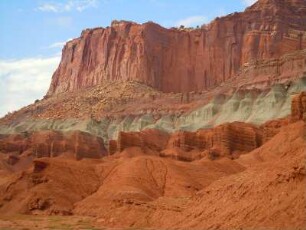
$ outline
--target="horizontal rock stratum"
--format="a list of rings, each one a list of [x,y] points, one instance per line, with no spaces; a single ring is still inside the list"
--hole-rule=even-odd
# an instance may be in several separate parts
[[[78,131],[63,132],[55,131],[43,131],[39,132],[34,132],[32,133],[24,132],[20,134],[10,135],[0,135],[0,152],[9,153],[16,153],[20,155],[22,154],[35,157],[35,158],[48,157],[56,157],[64,153],[67,155],[72,156],[76,159],[79,160],[83,158],[101,158],[107,155],[106,150],[103,143],[103,139],[89,134],[84,132]]]
[[[242,66],[247,66],[260,60],[279,58],[287,53],[306,48],[306,2],[302,0],[261,0],[241,13],[235,13],[215,20],[209,24],[196,29],[183,28],[179,29],[173,28],[167,29],[151,22],[140,24],[124,21],[114,21],[110,27],[104,28],[88,29],[82,32],[80,37],[69,42],[64,46],[61,63],[53,76],[51,85],[47,94],[50,95],[87,88],[108,81],[122,80],[127,81],[137,81],[164,92],[176,92],[199,91],[216,86],[237,75]],[[281,62],[276,62],[272,68],[277,71],[276,75],[288,71],[288,66]],[[289,67],[302,72],[306,68],[303,61]]]

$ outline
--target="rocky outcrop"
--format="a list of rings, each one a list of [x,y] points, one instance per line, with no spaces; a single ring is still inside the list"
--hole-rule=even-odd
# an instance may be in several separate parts
[[[103,139],[89,134],[78,131],[65,133],[54,132],[50,132],[38,132],[34,133],[31,137],[32,151],[35,157],[55,157],[63,153],[68,152],[73,153],[76,159],[89,158],[100,158],[105,155],[106,155],[106,151],[104,147]]]
[[[259,147],[262,143],[261,139],[262,135],[260,130],[254,126],[249,124],[238,122],[233,123],[221,125],[215,128],[206,130],[200,130],[196,132],[178,132],[172,135],[167,145],[167,149],[177,148],[183,151],[177,151],[178,155],[173,156],[176,158],[186,159],[190,160],[194,160],[194,153],[189,154],[188,152],[196,151],[197,152],[201,152],[201,154],[195,156],[197,158],[206,156],[210,158],[210,159],[214,159],[225,156],[232,158],[237,158],[240,154],[249,152]],[[164,156],[169,156],[168,150],[163,152],[167,154]]]
[[[4,135],[0,135],[0,151],[7,152],[14,152],[18,154],[20,154],[29,148],[28,135],[25,131],[24,133],[18,134]]]
[[[140,147],[144,146],[141,136],[139,132],[120,132],[118,136],[118,139],[117,150],[121,152],[122,151],[126,148],[131,147]]]
[[[158,93],[154,91],[144,90],[143,85],[134,83],[126,84],[110,84],[109,87],[84,90],[80,93],[69,93],[46,99],[22,109],[15,113],[0,120],[0,134],[11,134],[44,130],[54,130],[59,131],[78,130],[102,137],[106,144],[110,140],[117,139],[119,131],[132,132],[148,129],[158,129],[171,133],[181,130],[193,131],[210,128],[226,123],[237,121],[261,125],[268,121],[286,117],[291,114],[291,101],[292,95],[306,90],[306,76],[296,81],[278,84],[266,89],[244,89],[225,91],[224,87],[218,87],[211,92],[206,93],[190,93],[189,103],[181,103],[181,93],[176,94],[168,93]],[[111,105],[114,109],[105,115],[103,109]],[[142,97],[144,91],[157,98],[153,102],[146,94]],[[131,85],[128,87],[122,87],[118,89],[119,85]],[[116,97],[110,96],[111,92],[116,93]],[[28,115],[32,113],[38,113],[33,117]],[[92,100],[98,101],[92,105]],[[107,94],[109,97],[102,96]]]
[[[130,147],[139,147],[143,150],[153,150],[163,157],[169,157],[181,160],[190,161],[206,157],[213,159],[225,156],[231,158],[236,158],[241,154],[249,152],[259,147],[262,143],[262,135],[261,130],[250,124],[236,122],[222,125],[212,129],[202,130],[195,132],[180,131],[170,135],[157,130],[145,130],[141,132],[121,132],[119,133],[117,142],[111,141],[109,143],[110,153],[121,152]]]
[[[116,151],[120,152],[129,147],[141,147],[142,149],[146,147],[159,152],[160,156],[173,158],[186,161],[191,161],[205,157],[211,159],[215,159],[221,157],[237,158],[242,154],[250,152],[259,147],[270,140],[281,131],[282,128],[290,124],[290,122],[295,122],[301,120],[305,120],[306,114],[306,93],[302,92],[292,97],[291,110],[291,116],[285,118],[269,121],[258,127],[254,125],[242,122],[225,123],[214,128],[206,129],[201,129],[195,132],[185,131],[179,131],[171,134],[166,143],[162,143],[156,144],[156,140],[161,140],[166,138],[158,137],[158,132],[153,130],[138,132],[120,132],[118,138],[118,147]],[[151,137],[148,139],[144,138],[147,136]],[[155,135],[151,134],[155,131]],[[151,135],[144,135],[149,133]]]
[[[261,89],[265,89],[270,87],[276,84],[281,83],[287,84],[288,88],[291,85],[287,82],[294,81],[302,77],[306,77],[306,49],[288,53],[287,53],[280,58],[265,59],[261,60],[257,60],[253,62],[245,63],[236,76],[234,77],[236,81],[237,87],[241,89],[252,89],[256,88]]]
[[[148,149],[159,152],[159,151],[163,150],[166,146],[169,138],[169,134],[166,133],[156,129],[152,130],[148,129],[140,132],[120,132],[118,136],[117,145],[117,149],[115,150],[120,152],[127,148],[132,147],[139,147],[143,149],[143,150]]]
[[[290,121],[290,119],[288,118],[283,118],[285,119],[281,119],[269,121],[260,126],[260,128],[262,131],[262,143],[266,143],[267,142],[271,139],[277,134],[280,132],[281,128],[288,125]]]
[[[302,120],[306,121],[306,92],[303,92],[299,94],[294,96],[292,100],[291,113],[291,118],[293,122],[295,121]]]
[[[108,154],[111,155],[112,155],[117,152],[117,141],[115,140],[110,140],[108,144]]]
[[[89,87],[109,81],[123,81],[132,80],[140,82],[165,92],[179,92],[198,91],[216,86],[238,74],[241,67],[256,63],[260,60],[277,58],[289,52],[301,50],[306,48],[305,32],[306,28],[306,4],[304,0],[286,0],[282,1],[270,0],[260,0],[255,4],[248,8],[242,13],[235,13],[221,18],[217,18],[213,22],[198,29],[167,29],[151,22],[140,25],[132,22],[122,21],[114,21],[110,27],[104,28],[88,29],[82,32],[81,37],[68,42],[64,48],[61,63],[53,76],[48,95],[58,94],[62,92],[73,91]],[[282,63],[276,63],[273,76],[266,70],[269,76],[274,78],[280,75],[287,75],[289,69]],[[289,68],[295,73],[302,73],[305,68],[305,62],[298,61]],[[259,77],[263,77],[262,72],[258,71]]]
[[[39,132],[35,132],[31,134],[25,133],[17,135],[2,135],[0,139],[0,151],[6,153],[13,153],[19,155],[24,154],[31,155],[36,158],[47,157],[55,157],[60,155],[64,153],[71,154],[78,160],[84,158],[101,158],[107,154],[104,145],[102,138],[90,135],[90,134],[78,131],[69,132],[65,133],[56,131],[41,131]]]
[[[260,148],[248,154],[242,156],[236,161],[247,167],[245,171],[230,177],[216,181],[198,193],[198,197],[194,198],[195,203],[173,218],[172,220],[177,222],[179,227],[183,229],[238,229],[236,228],[248,229],[250,225],[254,229],[264,229],[268,226],[275,229],[302,229],[305,225],[304,213],[306,168],[305,166],[306,148],[304,136],[305,132],[305,124],[301,121],[286,127],[278,134],[267,143]],[[290,210],[293,215],[289,214],[285,214],[280,217],[277,213],[285,213],[279,210],[285,207]],[[165,219],[171,223],[168,227],[176,226],[166,218]],[[260,215],[263,215],[259,222],[256,221]],[[272,220],[268,216],[273,216]],[[287,196],[291,196],[289,200]],[[177,216],[181,214],[181,218]]]

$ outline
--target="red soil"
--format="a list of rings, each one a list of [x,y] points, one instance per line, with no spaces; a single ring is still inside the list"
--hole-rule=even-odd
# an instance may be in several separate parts
[[[305,122],[300,121],[282,128],[278,134],[259,148],[234,160],[224,158],[214,161],[206,159],[190,162],[185,162],[162,158],[145,153],[138,147],[129,147],[122,152],[99,160],[85,160],[77,161],[63,157],[57,158],[41,158],[33,161],[33,165],[11,174],[12,166],[1,160],[0,201],[1,205],[0,212],[1,216],[8,216],[17,213],[59,215],[74,215],[91,216],[95,218],[95,224],[99,226],[122,227],[184,228],[209,229],[266,228],[281,229],[285,228],[302,229],[305,225],[305,159],[306,155],[305,130]]]

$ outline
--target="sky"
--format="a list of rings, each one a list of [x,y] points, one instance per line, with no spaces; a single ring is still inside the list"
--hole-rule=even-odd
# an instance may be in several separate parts
[[[140,23],[151,21],[158,23],[165,27],[184,25],[189,27],[208,23],[216,17],[235,12],[243,11],[245,7],[252,4],[257,0],[140,0],[0,0],[0,117],[5,115],[42,98],[48,89],[52,75],[60,62],[61,50],[67,41],[80,35],[82,30],[87,28],[104,27],[110,25],[112,20],[128,20]]]

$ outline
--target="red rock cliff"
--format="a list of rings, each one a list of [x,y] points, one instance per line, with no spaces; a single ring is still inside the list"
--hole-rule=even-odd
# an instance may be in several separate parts
[[[38,131],[30,134],[23,133],[25,134],[1,135],[0,138],[0,152],[7,153],[13,153],[18,155],[26,153],[38,158],[45,157],[55,157],[64,153],[73,153],[76,159],[89,158],[100,158],[108,154],[107,153],[102,138],[94,136],[84,132],[76,131],[67,132],[65,133],[57,131]]]
[[[48,95],[69,91],[73,91],[91,86],[111,80],[135,80],[146,84],[165,92],[181,92],[202,90],[219,84],[235,75],[243,64],[263,59],[276,58],[286,53],[306,48],[306,0],[260,0],[242,13],[235,13],[222,18],[218,18],[208,25],[204,25],[199,29],[192,30],[186,29],[167,29],[151,22],[140,25],[135,23],[122,21],[112,23],[111,27],[103,28],[89,29],[82,32],[81,37],[68,42],[64,48],[60,65],[53,76]]]
[[[167,148],[177,148],[182,149],[182,155],[178,158],[193,160],[191,154],[185,152],[189,152],[193,150],[197,150],[200,152],[206,151],[206,154],[210,155],[210,157],[218,157],[223,156],[236,157],[243,153],[249,152],[257,148],[262,144],[261,137],[262,136],[261,131],[253,125],[239,122],[224,124],[214,128],[205,130],[200,130],[196,132],[178,132],[173,134],[169,140]],[[200,156],[196,156],[197,159]]]
[[[299,120],[303,120],[306,121],[306,92],[303,92],[299,94],[294,96],[292,99],[291,112],[291,121],[294,122]]]

